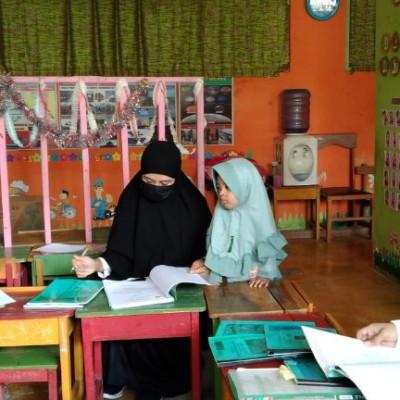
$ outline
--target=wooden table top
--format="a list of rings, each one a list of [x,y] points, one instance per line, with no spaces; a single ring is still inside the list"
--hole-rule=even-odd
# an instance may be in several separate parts
[[[239,314],[248,315],[259,313],[308,312],[313,308],[312,304],[308,301],[296,283],[286,278],[271,281],[267,288],[251,288],[247,282],[237,282],[218,285],[204,286],[204,290],[206,299],[209,317],[213,319],[233,314],[237,315]]]

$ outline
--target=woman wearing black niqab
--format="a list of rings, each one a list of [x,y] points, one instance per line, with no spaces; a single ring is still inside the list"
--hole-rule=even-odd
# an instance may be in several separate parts
[[[179,150],[172,142],[156,141],[149,144],[142,155],[141,168],[121,194],[105,252],[98,259],[76,256],[72,262],[78,277],[84,277],[94,272],[98,272],[100,276],[115,279],[122,279],[148,276],[153,267],[161,264],[179,267],[190,267],[195,261],[203,258],[206,252],[205,245],[206,232],[211,220],[211,214],[204,197],[181,170],[181,158]],[[117,392],[125,386],[133,388],[137,391],[138,400],[157,400],[164,396],[170,397],[191,391],[190,342],[188,338],[174,338],[172,339],[153,339],[103,342],[103,375],[105,398],[118,398],[106,392]],[[169,178],[155,184],[150,178],[155,174]]]

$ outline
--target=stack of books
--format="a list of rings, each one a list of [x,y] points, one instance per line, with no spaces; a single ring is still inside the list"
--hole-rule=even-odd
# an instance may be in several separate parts
[[[235,399],[268,400],[282,399],[289,400],[332,400],[336,399],[357,400],[371,400],[394,399],[400,398],[400,351],[395,348],[380,346],[369,347],[357,339],[344,336],[318,328],[305,325],[301,327],[306,341],[311,352],[294,358],[284,358],[279,368],[232,368],[228,370],[227,375]],[[279,339],[286,340],[284,336]]]
[[[221,367],[264,362],[286,359],[294,359],[306,355],[311,354],[311,350],[302,330],[302,326],[315,327],[315,322],[271,321],[243,321],[235,320],[233,321],[221,321],[217,330],[215,336],[209,337],[209,342],[211,350],[217,365]]]

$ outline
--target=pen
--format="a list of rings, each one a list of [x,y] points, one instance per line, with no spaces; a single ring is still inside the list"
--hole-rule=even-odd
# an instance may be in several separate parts
[[[80,255],[82,256],[86,255],[86,254],[89,250],[90,249],[90,245],[86,245],[86,246],[82,254]]]
[[[87,252],[88,252],[90,248],[90,244],[88,244],[84,249],[84,250],[81,255],[81,256],[85,256]],[[73,266],[71,269],[71,271],[72,273],[75,269]]]

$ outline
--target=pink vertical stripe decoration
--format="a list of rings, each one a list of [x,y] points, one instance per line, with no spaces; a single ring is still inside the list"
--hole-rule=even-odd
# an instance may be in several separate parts
[[[164,82],[162,81],[157,81],[157,82],[154,89],[156,92],[154,97],[155,97],[157,101],[156,103],[157,107],[158,121],[158,139],[162,141],[166,141],[165,128],[165,92],[166,88]]]
[[[197,131],[196,149],[197,151],[197,186],[200,192],[204,195],[205,191],[205,168],[204,137],[204,104],[203,100],[204,94],[204,87],[203,83],[199,85],[199,89],[196,97],[197,111],[196,127]]]
[[[5,127],[4,120],[2,116],[0,116],[0,161],[1,183],[2,206],[3,222],[3,237],[4,247],[12,247],[11,219],[10,212],[9,187],[8,174],[7,160],[6,141],[6,132]]]
[[[50,244],[52,240],[51,226],[50,209],[50,201],[49,178],[48,151],[47,137],[42,133],[40,139],[41,146],[40,150],[41,156],[41,163],[42,185],[43,209],[44,217],[44,221],[45,243]]]
[[[83,179],[84,201],[85,225],[85,239],[86,243],[91,243],[92,241],[91,209],[90,194],[90,176],[89,153],[89,149],[86,147],[82,149],[82,157]],[[79,92],[79,110],[81,135],[84,136],[88,134],[87,129],[86,106],[86,92],[84,95],[82,92],[82,86],[85,84],[82,82],[80,91]]]
[[[43,211],[44,219],[44,225],[45,243],[47,244],[51,243],[52,239],[51,225],[50,208],[50,201],[49,178],[48,148],[47,140],[44,135],[40,135],[41,149],[41,160],[42,182]],[[39,95],[40,100],[40,105],[41,115],[45,115],[46,111],[46,105],[45,101],[47,100],[45,96]],[[40,94],[41,87],[40,82],[38,83],[39,89],[39,94]]]
[[[128,131],[127,125],[124,125],[121,131],[121,137],[120,144],[121,142],[122,160],[123,186],[125,187],[129,182],[130,177],[129,176],[129,162],[128,139],[128,135],[127,131]],[[121,92],[120,101],[119,107],[122,108],[126,102],[128,98],[128,87],[124,86],[123,90]],[[131,120],[133,125],[134,115]],[[132,126],[132,133],[135,128]]]

